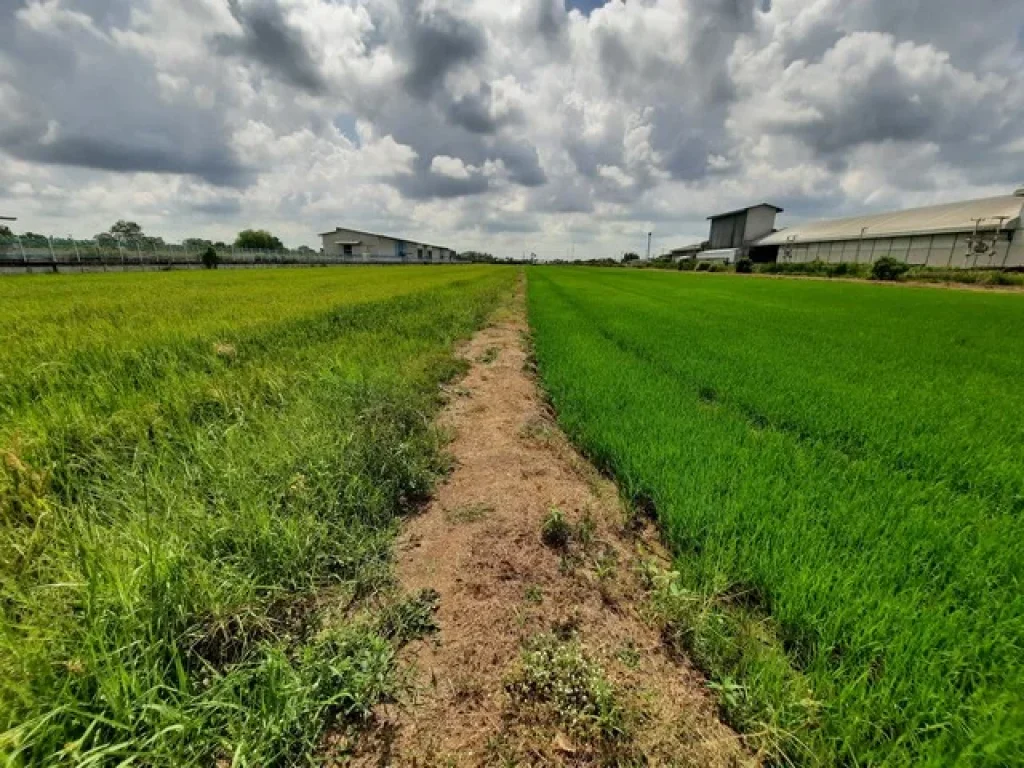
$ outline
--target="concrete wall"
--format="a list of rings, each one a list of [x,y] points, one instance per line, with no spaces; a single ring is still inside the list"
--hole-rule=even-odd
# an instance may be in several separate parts
[[[785,245],[779,246],[778,261],[799,263],[819,260],[829,263],[870,263],[879,258],[888,256],[913,265],[960,268],[981,267],[1024,267],[1024,231],[1016,230],[1011,241],[1008,233],[1003,233],[994,250],[978,255],[969,251],[968,232],[883,238],[871,238],[818,242],[800,242],[790,247]]]
[[[767,206],[758,206],[748,210],[747,214],[743,239],[746,243],[765,236],[773,232],[777,212],[774,208]]]
[[[713,250],[738,247],[742,246],[746,223],[746,210],[735,214],[712,219],[709,238],[710,242],[709,249]]]

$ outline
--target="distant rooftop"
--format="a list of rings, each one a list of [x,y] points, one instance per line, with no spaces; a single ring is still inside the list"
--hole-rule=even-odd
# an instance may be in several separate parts
[[[439,248],[447,250],[455,250],[446,246],[442,246],[391,234],[373,232],[357,229],[350,227],[336,227],[336,229],[320,233],[317,236],[322,237],[332,235],[340,231],[350,232],[361,235],[385,238],[428,247],[433,248]],[[359,243],[359,241],[339,241],[339,244],[350,244],[354,245]]]
[[[971,231],[975,228],[975,219],[982,219],[978,229],[992,230],[999,226],[999,218],[1003,217],[1002,229],[1016,228],[1019,224],[1024,200],[1024,196],[1015,194],[915,208],[891,212],[812,222],[782,229],[759,240],[756,245],[783,245],[787,242],[843,240],[862,237],[883,237]]]
[[[708,216],[707,219],[711,220],[741,213],[757,208],[766,207],[774,209],[777,212],[783,212],[783,208],[774,205],[766,202],[761,203],[733,210]]]

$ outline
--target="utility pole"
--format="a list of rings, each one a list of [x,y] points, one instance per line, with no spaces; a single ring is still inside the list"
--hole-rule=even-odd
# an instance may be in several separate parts
[[[651,248],[651,244],[652,232],[649,231],[647,234],[647,244],[646,261],[650,261]]]

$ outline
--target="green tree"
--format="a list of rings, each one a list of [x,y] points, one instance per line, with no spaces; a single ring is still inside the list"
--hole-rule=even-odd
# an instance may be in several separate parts
[[[9,227],[5,225],[0,225],[0,237],[13,237],[13,234]]]
[[[284,246],[281,240],[266,230],[245,229],[239,233],[234,243],[235,247],[250,249],[269,250],[284,250]]]
[[[141,226],[135,222],[121,219],[111,226],[109,230],[111,235],[125,239],[139,239],[143,237],[143,232]]]
[[[626,263],[639,260],[639,255],[634,252],[625,252],[622,257],[622,262]]]

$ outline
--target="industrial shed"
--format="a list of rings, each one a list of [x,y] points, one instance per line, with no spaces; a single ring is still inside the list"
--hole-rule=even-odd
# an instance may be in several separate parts
[[[350,260],[355,263],[431,263],[456,261],[455,251],[447,247],[386,235],[348,228],[339,228],[332,231],[319,234],[322,240],[324,255],[346,261]]]
[[[763,237],[751,244],[750,251],[755,260],[776,260],[783,262],[869,263],[883,257],[891,257],[913,265],[960,268],[989,267],[1024,267],[1024,233],[1021,214],[1024,207],[1024,188],[1013,194],[884,213],[808,223],[783,229]]]

